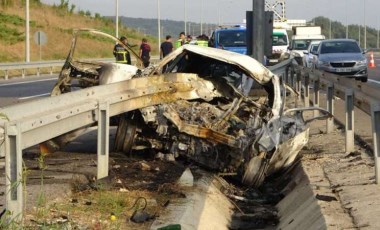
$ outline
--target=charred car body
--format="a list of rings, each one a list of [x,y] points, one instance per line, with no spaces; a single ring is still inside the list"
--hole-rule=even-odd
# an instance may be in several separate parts
[[[80,32],[103,33],[93,30],[78,30],[74,36],[72,47],[57,83],[53,89],[52,96],[72,91],[75,87],[83,88],[138,78],[153,78],[148,87],[156,87],[155,76],[172,76],[187,75],[189,80],[201,79],[202,83],[193,86],[196,93],[203,96],[197,99],[182,98],[173,102],[149,106],[142,102],[138,109],[120,116],[115,143],[115,151],[128,151],[149,148],[159,152],[184,156],[217,171],[234,174],[246,184],[252,186],[260,186],[266,176],[292,164],[298,153],[308,140],[308,131],[307,124],[302,115],[303,109],[291,108],[285,103],[287,93],[279,78],[251,57],[219,49],[187,45],[177,49],[156,65],[141,70],[136,67],[123,64],[75,61],[73,57],[76,41]],[[57,149],[77,136],[80,130],[61,136],[45,143],[51,149]],[[253,79],[253,86],[249,94],[244,91]],[[170,93],[156,97],[171,97]],[[136,54],[137,64],[139,60]],[[163,102],[168,101],[162,98]]]

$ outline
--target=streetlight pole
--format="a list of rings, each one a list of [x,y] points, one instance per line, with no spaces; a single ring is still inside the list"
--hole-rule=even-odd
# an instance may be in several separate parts
[[[26,20],[25,24],[26,26],[26,35],[25,52],[25,60],[26,62],[30,62],[30,46],[29,29],[30,25],[29,20],[30,22],[29,13],[29,0],[26,0],[26,10],[25,8]]]
[[[160,0],[157,0],[157,16],[158,20],[157,18],[158,22],[157,21],[158,25],[158,49],[159,49],[161,42],[161,33],[160,28],[161,30],[160,17]]]
[[[186,35],[188,34],[187,31],[187,9],[185,8],[187,8],[186,4],[186,0],[184,0],[184,31]]]
[[[347,0],[346,1],[346,39],[348,39],[348,26],[349,28],[348,21],[348,5]]]
[[[200,34],[203,34],[203,0],[201,0],[201,5],[200,14],[201,18],[200,27]]]
[[[220,10],[221,6],[221,0],[218,0],[218,26],[222,25],[221,24],[221,8]]]
[[[366,0],[364,0],[364,49],[368,48],[367,47],[367,36],[366,21]]]
[[[116,12],[115,25],[116,23],[115,28],[116,26],[115,31],[116,31],[115,33],[117,38],[119,38],[119,30],[118,32],[119,26],[118,27],[119,23],[119,0],[116,0]]]
[[[377,49],[379,49],[379,15],[377,18]]]

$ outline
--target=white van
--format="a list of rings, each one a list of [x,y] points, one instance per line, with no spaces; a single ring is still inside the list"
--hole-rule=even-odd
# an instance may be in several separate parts
[[[272,40],[272,55],[271,59],[275,59],[270,61],[274,62],[272,61],[276,60],[281,60],[286,52],[288,51],[289,44],[289,40],[288,35],[286,29],[273,29]]]

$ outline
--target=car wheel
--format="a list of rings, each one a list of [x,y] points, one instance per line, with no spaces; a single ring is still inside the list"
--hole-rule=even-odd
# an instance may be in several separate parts
[[[365,77],[360,79],[362,83],[363,82],[367,82],[368,81],[368,77]]]
[[[116,134],[115,141],[115,145],[114,147],[115,151],[122,152],[126,154],[129,154],[133,146],[136,134],[136,121],[127,114],[128,115],[122,115],[120,118],[119,123]]]

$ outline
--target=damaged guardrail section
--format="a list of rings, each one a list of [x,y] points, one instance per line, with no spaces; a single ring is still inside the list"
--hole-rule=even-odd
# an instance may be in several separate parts
[[[193,74],[167,74],[169,75],[146,78],[138,78],[128,81],[90,88],[54,97],[47,98],[5,108],[0,110],[0,114],[4,119],[0,119],[0,143],[4,143],[0,148],[0,153],[6,157],[6,190],[7,210],[11,211],[13,218],[22,215],[22,193],[23,189],[22,180],[22,150],[63,134],[98,122],[98,175],[98,179],[108,176],[108,167],[109,117],[133,110],[137,108],[175,101],[181,99],[212,98],[215,94],[213,85]]]

